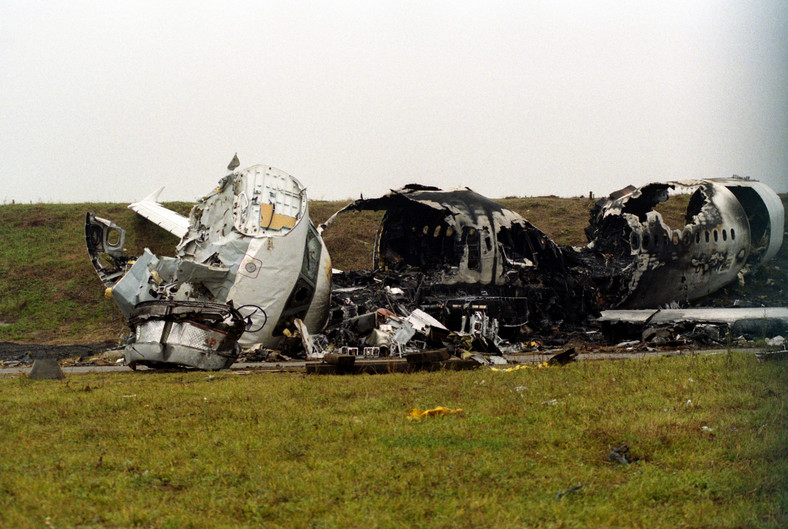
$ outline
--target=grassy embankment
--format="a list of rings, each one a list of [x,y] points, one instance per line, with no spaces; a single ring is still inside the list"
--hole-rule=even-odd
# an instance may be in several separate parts
[[[119,204],[12,204],[0,206],[0,316],[0,341],[24,341],[42,343],[91,343],[116,340],[125,327],[123,319],[113,302],[103,297],[103,288],[90,262],[85,248],[84,221],[86,211],[95,211],[99,216],[110,219],[127,229],[126,247],[131,254],[139,254],[147,245],[154,251],[172,255],[177,239]],[[188,212],[190,204],[169,204],[173,209]]]
[[[788,399],[788,363],[758,363],[752,355],[724,355],[613,362],[587,362],[556,368],[493,372],[487,370],[346,377],[181,373],[82,375],[59,381],[0,379],[0,525],[4,527],[633,527],[785,527],[788,523],[788,434],[785,403]],[[428,408],[440,405],[464,410],[462,414],[409,421],[405,413],[413,407]],[[624,442],[638,461],[625,465],[607,461],[608,451]]]

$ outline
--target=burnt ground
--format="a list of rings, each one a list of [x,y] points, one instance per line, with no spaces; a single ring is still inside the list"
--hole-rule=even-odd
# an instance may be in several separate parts
[[[84,360],[113,348],[117,345],[111,342],[91,344],[69,345],[55,345],[21,344],[9,342],[0,342],[0,366],[5,365],[30,364],[37,358],[41,356],[52,357],[58,360],[71,359]]]

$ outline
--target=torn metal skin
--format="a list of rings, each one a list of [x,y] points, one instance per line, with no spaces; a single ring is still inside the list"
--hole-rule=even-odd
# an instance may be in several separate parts
[[[410,266],[431,272],[434,280],[446,285],[461,284],[504,285],[508,283],[507,274],[522,268],[554,268],[564,270],[561,250],[551,239],[519,215],[468,188],[446,191],[433,187],[412,184],[378,198],[357,200],[333,215],[319,229],[326,229],[341,212],[359,210],[386,210],[376,237],[373,258],[373,268],[397,270]]]
[[[768,186],[753,180],[735,177],[727,179],[713,179],[679,182],[653,183],[637,189],[629,186],[596,203],[586,233],[590,242],[579,255],[605,298],[605,306],[612,308],[655,308],[672,302],[685,303],[701,298],[736,280],[738,276],[767,261],[776,254],[782,244],[784,212],[780,199]],[[670,192],[691,193],[683,226],[668,226],[654,206],[669,199]]]
[[[647,347],[651,345],[666,345],[679,348],[690,344],[712,346],[727,345],[765,338],[768,346],[770,337],[785,335],[788,328],[788,307],[702,307],[698,308],[666,309],[631,309],[603,311],[598,321],[603,336],[610,343],[618,343],[618,347],[625,346]]]
[[[309,328],[322,329],[327,319],[331,286],[331,262],[323,241],[309,218],[305,188],[293,177],[273,167],[257,165],[228,174],[220,180],[218,188],[195,204],[188,218],[166,209],[156,201],[161,190],[128,207],[181,238],[174,257],[156,256],[146,249],[140,257],[132,258],[123,254],[124,230],[111,222],[88,213],[86,217],[86,244],[94,267],[134,332],[126,348],[126,363],[152,365],[175,364],[204,369],[219,369],[230,366],[238,355],[239,347],[260,344],[274,349],[285,331],[297,318]]]

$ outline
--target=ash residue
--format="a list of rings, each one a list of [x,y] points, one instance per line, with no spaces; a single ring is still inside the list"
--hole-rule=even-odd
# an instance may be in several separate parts
[[[5,364],[16,362],[23,364],[31,364],[37,357],[50,357],[60,360],[68,358],[88,358],[112,348],[116,346],[113,342],[109,342],[93,344],[62,345],[21,344],[9,342],[0,342],[0,363]]]

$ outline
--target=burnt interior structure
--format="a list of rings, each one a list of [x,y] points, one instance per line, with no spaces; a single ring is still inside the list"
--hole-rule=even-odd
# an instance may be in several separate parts
[[[320,228],[325,230],[343,211],[364,210],[385,210],[376,237],[373,259],[373,279],[366,275],[370,289],[380,284],[408,292],[402,313],[419,306],[456,331],[464,315],[467,319],[469,311],[480,310],[494,316],[502,328],[514,334],[526,328],[547,328],[559,322],[581,322],[597,313],[596,296],[589,282],[566,266],[564,252],[546,235],[520,216],[468,188],[446,191],[437,188],[413,184],[378,198],[357,200],[336,213]],[[345,295],[346,278],[335,276],[335,284],[340,288],[334,302],[366,304],[363,310],[377,310],[375,304],[386,304],[386,299],[364,288],[353,297]]]
[[[514,264],[557,267],[564,271],[562,255],[557,246],[543,233],[525,220],[494,202],[466,188],[454,191],[446,191],[424,186],[411,185],[404,188],[406,200],[397,199],[398,195],[387,195],[390,199],[365,201],[363,208],[386,206],[386,212],[380,224],[376,240],[373,262],[375,268],[399,269],[403,266],[415,266],[426,272],[441,269],[453,269],[460,276],[457,281],[465,283],[489,282],[487,272],[491,272],[492,283],[501,284],[501,275],[507,264]],[[358,205],[348,209],[360,209],[362,205]]]

